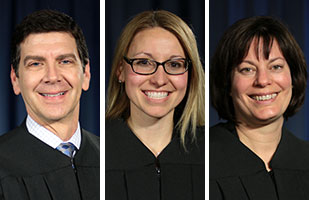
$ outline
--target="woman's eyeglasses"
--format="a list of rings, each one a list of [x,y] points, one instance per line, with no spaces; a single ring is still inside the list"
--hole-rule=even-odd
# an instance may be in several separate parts
[[[190,60],[184,58],[180,58],[170,59],[165,61],[161,63],[154,60],[144,58],[140,58],[130,59],[124,56],[124,60],[130,65],[133,71],[134,72],[141,75],[150,75],[155,73],[160,65],[162,65],[164,69],[165,72],[170,75],[177,75],[184,74],[188,69],[190,64]]]

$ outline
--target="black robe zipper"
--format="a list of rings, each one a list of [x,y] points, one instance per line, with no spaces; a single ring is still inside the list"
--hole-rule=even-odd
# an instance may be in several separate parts
[[[161,171],[160,164],[158,158],[156,158],[155,162],[155,166],[158,179],[159,183],[159,199],[161,200],[162,198],[162,196],[161,191],[162,193],[161,188]]]
[[[74,171],[75,175],[77,175],[77,173],[74,163],[73,157],[69,160],[71,160],[71,164]]]
[[[74,162],[74,157],[71,157],[70,161],[71,161],[72,168],[74,171],[75,177],[77,182],[80,198],[82,200],[83,199],[80,186],[79,180],[76,168]]]

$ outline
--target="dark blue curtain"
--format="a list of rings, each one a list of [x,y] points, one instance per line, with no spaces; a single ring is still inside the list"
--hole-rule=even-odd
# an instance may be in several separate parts
[[[0,98],[0,135],[12,129],[20,124],[24,119],[26,115],[26,111],[21,96],[15,96],[10,81],[10,41],[12,32],[16,24],[20,22],[22,18],[34,11],[41,9],[53,9],[61,11],[69,15],[74,18],[76,22],[80,25],[84,33],[88,46],[90,58],[91,78],[90,89],[82,94],[81,103],[80,120],[81,126],[99,136],[100,120],[100,89],[99,85],[100,63],[100,49],[99,45],[100,37],[100,4],[99,0],[29,0],[1,0],[0,5],[0,64],[1,68],[0,79],[0,89],[1,93]]]
[[[108,86],[108,83],[112,62],[113,55],[116,43],[120,35],[122,30],[127,23],[137,14],[143,11],[150,10],[157,10],[161,9],[169,11],[179,16],[190,26],[194,33],[196,37],[198,45],[200,56],[203,64],[204,64],[205,46],[205,0],[196,0],[192,1],[188,0],[124,0],[106,0],[105,5],[105,15],[106,19],[105,24],[106,53],[105,82],[106,90]]]
[[[217,44],[225,29],[239,19],[252,16],[263,15],[268,15],[273,16],[283,21],[289,28],[305,54],[307,62],[309,62],[309,2],[306,0],[289,1],[289,0],[216,0],[210,0],[209,5],[210,15],[210,25],[209,29],[210,35],[210,56],[212,56],[215,50]],[[296,135],[302,139],[309,140],[308,118],[309,112],[309,101],[308,99],[309,89],[307,89],[306,96],[306,100],[304,105],[300,111],[286,122],[285,126],[289,129]],[[210,106],[209,110],[210,110],[209,118],[210,126],[218,123],[219,119],[215,110]]]

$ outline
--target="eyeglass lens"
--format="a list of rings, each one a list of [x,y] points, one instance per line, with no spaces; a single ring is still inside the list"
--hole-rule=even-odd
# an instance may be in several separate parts
[[[133,59],[132,65],[134,69],[135,72],[140,73],[147,74],[152,73],[155,71],[156,71],[158,65],[163,64],[166,71],[167,72],[171,74],[180,74],[185,72],[187,67],[186,60],[184,59],[179,59],[169,60],[162,63],[157,62],[152,60],[144,59],[135,59],[134,61]]]

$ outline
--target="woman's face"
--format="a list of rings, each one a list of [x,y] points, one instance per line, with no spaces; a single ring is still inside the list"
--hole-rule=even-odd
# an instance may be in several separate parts
[[[151,75],[140,75],[133,72],[130,65],[123,61],[122,61],[119,72],[119,80],[125,83],[126,92],[130,100],[130,114],[146,120],[148,117],[157,118],[161,118],[169,115],[173,116],[175,107],[181,102],[185,95],[187,86],[188,76],[188,71],[180,75],[168,75],[164,70],[162,65],[160,65],[155,73]],[[137,33],[131,43],[128,52],[126,56],[130,59],[137,58],[144,58],[154,60],[159,62],[163,62],[169,59],[176,58],[185,58],[185,54],[183,49],[177,38],[170,32],[162,28],[156,27],[143,30]]]
[[[253,124],[253,125],[267,123],[271,122],[279,118],[283,118],[283,115],[287,108],[291,99],[292,93],[292,83],[290,69],[284,57],[283,56],[276,40],[274,40],[268,59],[264,58],[262,38],[259,43],[259,52],[256,56],[257,39],[254,39],[250,46],[248,53],[241,64],[234,69],[232,76],[232,81],[231,94],[235,110],[236,119],[242,123]]]

